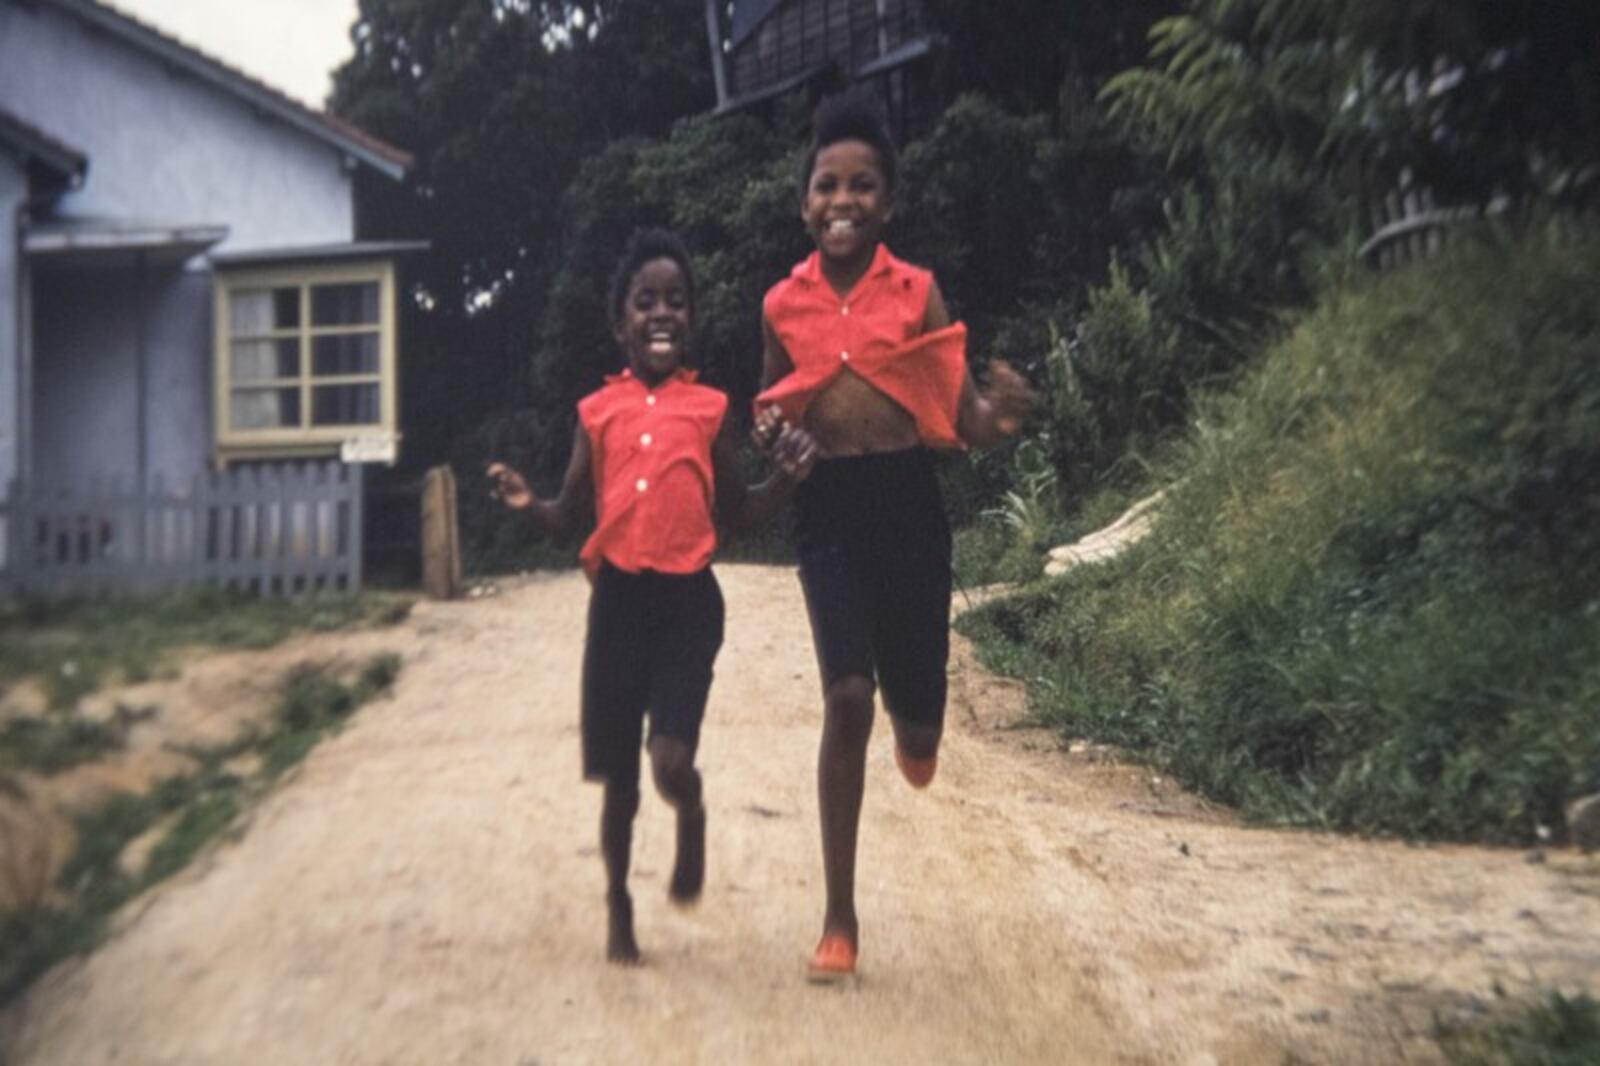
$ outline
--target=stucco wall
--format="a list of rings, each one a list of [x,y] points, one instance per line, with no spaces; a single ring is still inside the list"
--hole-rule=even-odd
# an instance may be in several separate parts
[[[61,201],[58,213],[70,216],[107,216],[167,222],[228,224],[232,231],[218,252],[349,241],[353,236],[351,180],[337,149],[254,111],[245,100],[168,67],[155,58],[108,34],[91,30],[51,7],[0,0],[0,98],[7,110],[91,157],[87,183]]]
[[[0,151],[0,498],[4,498],[12,479],[17,476],[19,457],[19,370],[17,298],[20,267],[14,230],[17,211],[26,194],[25,176],[16,162]],[[0,564],[7,559],[7,524],[0,521]]]
[[[170,266],[139,271],[127,269],[76,272],[42,269],[35,276],[35,347],[52,354],[36,366],[34,475],[39,485],[85,484],[88,479],[120,477],[127,483],[137,476],[139,416],[136,374],[142,342],[146,361],[146,438],[150,474],[162,476],[170,486],[182,484],[204,467],[210,450],[196,445],[209,440],[210,362],[196,363],[192,354],[208,347],[209,279]]]
[[[17,302],[20,265],[18,261],[16,236],[13,231],[18,208],[26,196],[26,179],[16,161],[0,150],[0,497],[4,494],[9,483],[17,474],[18,458],[19,366],[17,344]]]
[[[343,243],[354,238],[353,178],[337,148],[254,110],[243,98],[173,68],[113,35],[88,28],[49,5],[0,0],[0,98],[5,109],[89,157],[84,185],[61,198],[54,215],[174,224],[227,226],[230,234],[213,252]],[[137,375],[141,291],[147,298],[143,319],[146,378],[146,444],[149,472],[182,483],[209,464],[211,456],[211,273],[203,256],[179,266],[138,270],[35,254],[35,292],[32,474],[37,483],[84,485],[92,476],[135,475],[139,451]],[[17,360],[0,346],[0,399]],[[1,346],[16,334],[0,317]]]

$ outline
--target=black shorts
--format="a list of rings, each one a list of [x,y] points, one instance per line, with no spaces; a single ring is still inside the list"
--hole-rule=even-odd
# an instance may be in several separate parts
[[[892,715],[912,723],[941,724],[946,700],[951,592],[951,539],[932,454],[922,447],[911,450],[823,460],[796,490],[795,543],[820,671],[825,685],[852,675],[875,680]]]
[[[593,583],[583,666],[581,716],[584,778],[638,785],[644,716],[650,716],[650,736],[667,736],[696,748],[712,679],[714,662],[724,636],[724,603],[717,581],[709,568],[685,576],[654,572],[628,573],[604,562]]]

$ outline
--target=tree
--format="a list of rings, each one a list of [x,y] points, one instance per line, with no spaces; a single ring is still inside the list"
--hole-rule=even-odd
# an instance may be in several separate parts
[[[368,235],[428,239],[431,249],[408,266],[413,298],[406,310],[407,361],[404,386],[407,466],[434,463],[487,415],[532,402],[529,351],[537,341],[546,292],[560,265],[555,253],[563,227],[562,197],[585,159],[615,136],[663,133],[677,117],[706,109],[713,102],[699,6],[691,0],[362,0],[351,34],[356,53],[335,75],[333,110],[414,153],[418,162],[402,189],[364,185],[362,229]]]
[[[978,4],[962,0],[923,0],[929,22],[945,41],[937,60],[939,91],[946,100],[967,92],[981,94],[1013,113],[1054,115],[1062,93],[1093,93],[1107,78],[1144,60],[1147,49],[1146,33],[1154,21],[1177,12],[1180,0],[1008,0],[1004,5]]]
[[[1588,0],[1433,0],[1397,5],[1386,0],[1197,0],[1187,13],[1158,23],[1154,31],[1156,68],[1127,71],[1106,89],[1113,108],[1177,156],[1231,153],[1279,160],[1332,179],[1351,198],[1369,199],[1408,181],[1427,186],[1448,201],[1483,204],[1498,196],[1592,202],[1600,187],[1600,7]]]

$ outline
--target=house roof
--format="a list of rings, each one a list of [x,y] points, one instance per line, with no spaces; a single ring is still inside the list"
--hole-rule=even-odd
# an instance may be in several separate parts
[[[8,147],[21,156],[24,162],[41,166],[66,183],[81,181],[88,168],[88,158],[83,152],[64,143],[0,107],[0,147]]]
[[[426,251],[431,246],[428,241],[360,241],[348,243],[276,248],[218,254],[211,257],[212,264],[220,268],[267,266],[280,263],[298,263],[376,258],[392,258],[402,255]]]
[[[224,225],[104,218],[71,218],[30,223],[24,232],[24,248],[31,257],[45,257],[72,263],[108,265],[129,264],[140,254],[150,263],[180,263],[225,240],[230,230]]]
[[[779,6],[782,0],[733,0],[732,6],[733,10],[730,36],[732,45],[736,46],[756,30],[759,25],[773,10]]]
[[[397,181],[413,163],[413,156],[327,112],[310,109],[276,89],[100,0],[45,0],[54,7],[144,51],[206,83],[223,90],[295,128],[342,151]]]

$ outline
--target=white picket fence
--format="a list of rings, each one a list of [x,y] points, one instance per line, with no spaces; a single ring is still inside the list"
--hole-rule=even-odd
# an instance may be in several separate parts
[[[1373,233],[1358,250],[1359,257],[1381,269],[1385,269],[1431,258],[1445,246],[1451,229],[1506,212],[1511,204],[1502,197],[1482,208],[1440,206],[1430,189],[1411,186],[1391,192],[1370,209]]]
[[[94,482],[83,489],[13,485],[0,504],[0,591],[53,597],[145,592],[202,584],[247,590],[265,597],[299,595],[322,591],[356,591],[361,587],[362,467],[329,461],[273,464],[200,474],[182,488],[168,488],[159,477],[143,488],[118,480]]]

